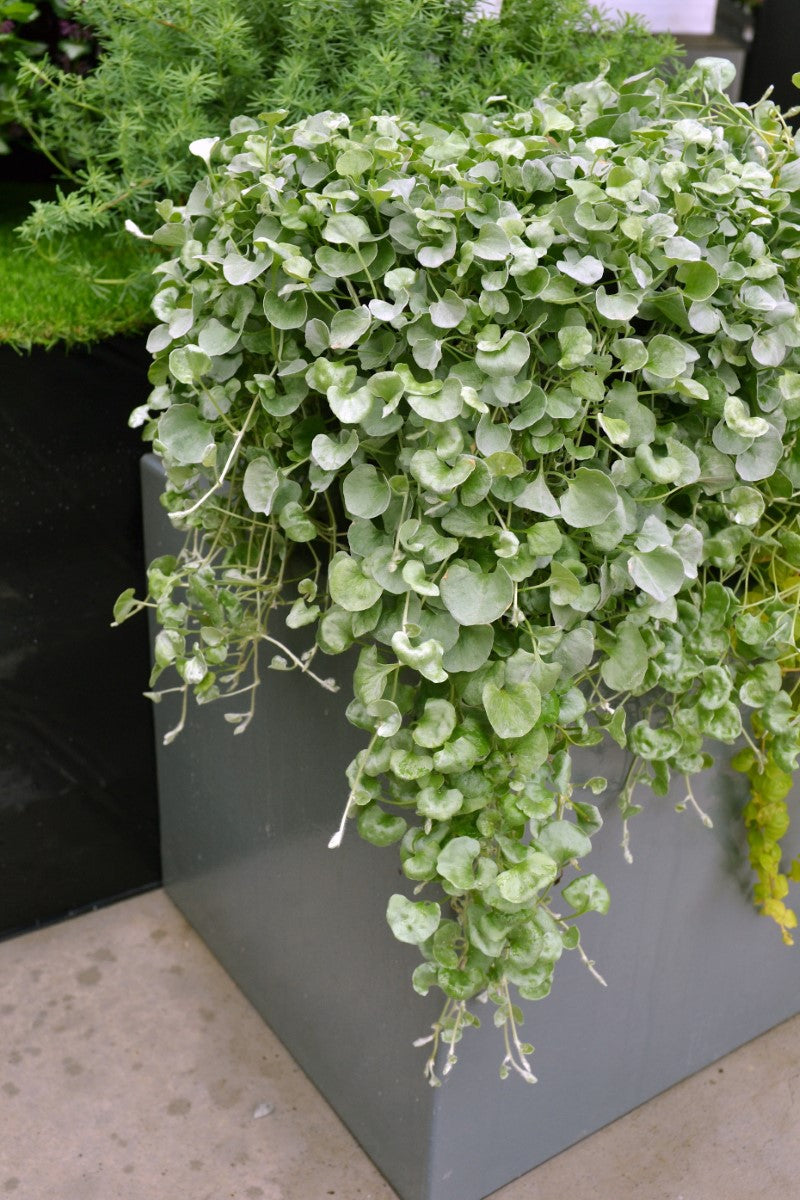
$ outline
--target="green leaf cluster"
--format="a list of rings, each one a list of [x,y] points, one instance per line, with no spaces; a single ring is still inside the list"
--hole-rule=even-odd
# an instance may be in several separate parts
[[[449,1045],[448,1066],[477,994],[492,998],[505,1041],[504,1069],[532,1078],[511,989],[527,1000],[546,996],[561,952],[576,948],[591,971],[575,921],[609,907],[604,885],[581,867],[603,818],[591,798],[606,788],[605,779],[580,780],[580,750],[610,739],[632,752],[632,767],[620,797],[626,849],[636,783],[666,795],[672,776],[690,781],[712,761],[708,746],[736,744],[747,722],[769,732],[782,770],[792,771],[800,746],[797,711],[790,694],[797,658],[800,330],[797,239],[800,175],[796,145],[774,106],[736,107],[725,97],[726,64],[702,59],[685,80],[668,86],[650,74],[613,86],[606,77],[547,94],[513,117],[471,116],[458,126],[321,112],[295,125],[237,119],[230,135],[197,148],[208,167],[184,205],[164,206],[157,239],[175,254],[159,272],[150,401],[134,414],[167,468],[166,507],[190,537],[184,554],[152,564],[149,600],[160,623],[153,683],[170,667],[184,697],[249,696],[250,707],[225,715],[240,731],[248,722],[262,665],[299,669],[331,687],[320,655],[359,653],[348,715],[366,741],[349,770],[337,846],[349,821],[378,846],[396,843],[402,873],[424,900],[393,897],[387,915],[396,934],[422,950],[414,987],[442,990],[447,1002],[432,1039]],[[281,642],[281,621],[308,632],[304,654]],[[120,618],[138,605],[126,594]]]

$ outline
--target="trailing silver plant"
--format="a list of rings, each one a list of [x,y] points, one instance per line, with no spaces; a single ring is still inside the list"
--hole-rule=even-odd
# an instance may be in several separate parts
[[[441,1043],[447,1072],[464,1027],[479,1023],[468,1001],[489,997],[505,1044],[501,1071],[534,1080],[515,998],[544,998],[563,950],[575,950],[597,975],[581,940],[580,918],[609,909],[607,887],[582,865],[602,818],[594,801],[606,779],[573,777],[574,750],[611,740],[631,752],[631,767],[619,800],[626,855],[637,784],[665,795],[672,775],[686,778],[686,804],[697,809],[691,779],[713,762],[708,746],[746,741],[749,767],[794,770],[800,745],[798,710],[800,331],[798,292],[800,161],[792,134],[769,101],[747,109],[726,98],[729,64],[705,59],[679,84],[641,75],[615,89],[603,78],[549,94],[514,115],[473,115],[448,128],[380,116],[358,123],[329,111],[288,126],[281,112],[233,121],[230,136],[192,144],[206,169],[184,206],[163,202],[154,241],[175,255],[159,269],[150,399],[133,415],[166,467],[165,508],[187,536],[184,552],[151,564],[148,598],[120,597],[116,620],[153,606],[159,623],[152,687],[180,695],[182,728],[190,700],[237,699],[224,716],[240,734],[250,721],[263,668],[297,669],[334,688],[325,658],[360,646],[348,716],[365,734],[331,825],[335,849],[351,821],[377,847],[396,843],[408,889],[389,898],[387,916],[394,936],[421,949],[413,987],[445,994],[426,1070],[436,1083]],[[779,898],[771,913],[787,931],[794,917]],[[178,681],[160,689],[168,668]]]

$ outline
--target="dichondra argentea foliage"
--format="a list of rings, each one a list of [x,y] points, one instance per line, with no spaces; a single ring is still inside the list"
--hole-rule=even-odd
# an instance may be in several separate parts
[[[348,717],[365,735],[331,826],[335,847],[351,822],[376,846],[396,845],[408,887],[387,902],[393,934],[422,952],[413,987],[445,994],[426,1071],[434,1081],[442,1041],[448,1070],[475,996],[490,998],[504,1044],[501,1072],[533,1080],[515,997],[544,998],[561,952],[573,950],[596,971],[582,938],[584,915],[609,909],[608,889],[584,864],[602,817],[594,799],[608,784],[580,776],[580,749],[612,739],[632,755],[619,803],[625,853],[643,785],[664,796],[672,776],[685,777],[686,806],[697,810],[691,779],[741,739],[755,791],[748,823],[760,883],[755,899],[789,938],[794,922],[780,865],[781,781],[795,769],[800,743],[798,712],[800,333],[797,302],[800,163],[792,134],[769,101],[748,109],[727,99],[728,64],[704,59],[681,84],[640,75],[615,88],[604,77],[544,96],[516,115],[471,115],[455,126],[325,112],[288,126],[280,113],[233,121],[230,136],[193,145],[208,169],[184,205],[162,204],[155,240],[175,255],[160,268],[149,401],[133,415],[166,466],[165,506],[188,538],[184,552],[152,563],[146,601],[125,592],[115,609],[118,621],[149,604],[159,620],[152,687],[170,670],[185,722],[189,698],[237,697],[226,718],[238,733],[248,725],[263,668],[298,669],[333,687],[320,657],[360,647]],[[284,646],[283,626],[307,633],[304,653]]]

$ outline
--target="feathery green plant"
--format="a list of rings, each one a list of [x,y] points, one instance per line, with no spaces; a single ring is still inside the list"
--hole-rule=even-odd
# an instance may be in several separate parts
[[[295,0],[286,6],[282,51],[266,91],[270,107],[285,107],[293,117],[328,108],[352,113],[385,111],[414,119],[447,121],[460,112],[483,110],[489,97],[501,92],[511,107],[527,106],[550,84],[569,84],[596,74],[605,59],[612,65],[608,76],[615,84],[630,74],[652,68],[676,50],[671,38],[651,36],[641,21],[630,16],[615,20],[581,0],[504,0],[498,16],[474,17],[474,0],[343,0]]]

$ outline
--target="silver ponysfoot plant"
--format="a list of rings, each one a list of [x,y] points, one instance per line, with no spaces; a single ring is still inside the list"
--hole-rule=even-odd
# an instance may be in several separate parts
[[[437,1045],[447,1044],[446,1070],[477,995],[493,1000],[506,1047],[501,1070],[533,1080],[512,989],[528,1000],[545,996],[562,950],[583,951],[578,919],[609,908],[606,886],[581,866],[602,819],[591,799],[607,781],[573,777],[573,750],[612,739],[633,755],[620,803],[626,855],[636,783],[665,794],[672,773],[690,779],[712,762],[708,745],[747,742],[746,768],[759,780],[793,771],[800,745],[796,699],[800,540],[796,527],[800,475],[800,322],[797,317],[800,162],[792,135],[771,103],[735,107],[724,94],[729,64],[704,59],[680,85],[643,75],[615,89],[603,78],[542,97],[530,110],[507,116],[472,115],[452,129],[379,117],[358,124],[328,111],[286,128],[281,112],[233,121],[230,137],[193,144],[207,171],[183,206],[162,203],[154,241],[175,253],[159,270],[150,400],[134,414],[167,470],[165,507],[188,538],[183,553],[151,564],[148,598],[120,597],[117,620],[152,605],[160,622],[152,687],[168,667],[186,704],[236,696],[242,703],[224,715],[240,734],[249,721],[262,668],[299,669],[334,687],[316,658],[361,646],[348,716],[364,733],[333,848],[352,817],[361,836],[381,847],[396,842],[411,894],[392,895],[386,916],[396,937],[420,947],[415,989],[440,988],[446,999],[427,1069],[434,1081]],[[766,820],[760,829],[768,889],[757,899],[786,932],[793,924]],[[284,646],[283,626],[309,634],[304,653]]]

